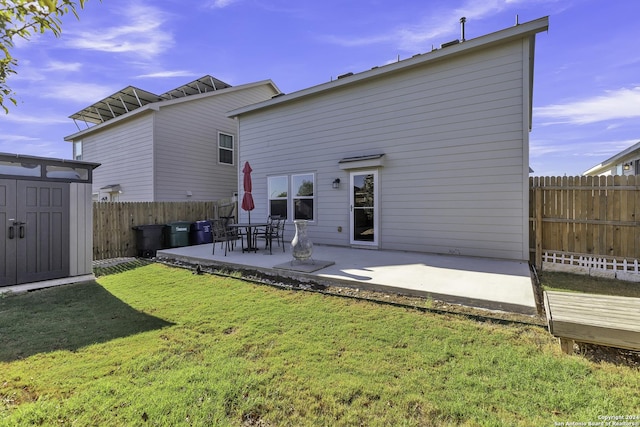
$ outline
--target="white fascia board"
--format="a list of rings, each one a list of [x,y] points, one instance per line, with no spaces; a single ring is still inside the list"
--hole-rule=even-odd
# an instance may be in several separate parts
[[[618,163],[623,161],[625,157],[640,153],[640,141],[613,156],[599,164],[583,172],[583,175],[591,175],[602,170],[609,169],[614,166]]]
[[[595,166],[587,170],[582,173],[583,176],[598,175],[601,170],[604,169],[604,165],[602,163],[600,164]]]

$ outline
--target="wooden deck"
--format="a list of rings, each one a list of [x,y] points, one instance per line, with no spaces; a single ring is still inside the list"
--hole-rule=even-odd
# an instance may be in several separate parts
[[[553,335],[558,337],[563,351],[570,354],[573,350],[574,341],[596,344],[634,350],[640,350],[640,298],[548,291],[544,291],[544,301],[549,331]]]

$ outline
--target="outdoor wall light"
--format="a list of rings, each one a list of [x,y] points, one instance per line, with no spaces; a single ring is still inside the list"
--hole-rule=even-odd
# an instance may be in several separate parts
[[[626,171],[630,170],[631,165],[630,163],[626,163],[623,165],[623,169]]]
[[[332,188],[335,189],[339,189],[340,185],[340,178],[336,178],[332,183]]]

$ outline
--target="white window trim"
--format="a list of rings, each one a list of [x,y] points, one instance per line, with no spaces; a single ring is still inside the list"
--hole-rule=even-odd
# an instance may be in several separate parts
[[[313,200],[313,211],[312,213],[313,219],[309,220],[308,219],[309,223],[315,223],[316,221],[317,204],[316,189],[316,174],[313,172],[306,172],[300,173],[291,174],[289,179],[290,187],[290,195],[289,199],[291,203],[290,204],[290,215],[291,221],[296,220],[294,216],[295,212],[295,199],[309,199]],[[294,177],[301,176],[307,176],[311,174],[313,181],[313,196],[294,196],[293,185]]]
[[[285,200],[287,203],[287,210],[286,208],[287,216],[287,221],[290,221],[291,217],[290,210],[291,205],[290,200],[290,175],[282,174],[284,175],[273,175],[267,177],[267,207],[268,215],[271,216],[271,200]],[[275,178],[285,178],[287,181],[286,190],[287,188],[287,196],[285,197],[271,198],[270,193],[271,189],[269,185],[269,180]]]
[[[218,131],[217,136],[217,149],[216,153],[218,164],[223,165],[231,166],[235,166],[235,136],[230,133]],[[230,163],[222,162],[220,158],[220,150],[224,150],[231,151],[232,157],[232,162]],[[231,149],[221,146],[221,142],[220,137],[222,135],[229,136],[232,140],[232,147]]]
[[[78,140],[80,141],[74,141],[73,146],[73,156],[74,160],[82,160],[83,158],[83,149],[84,149],[82,140]],[[78,157],[77,149],[78,145],[80,147],[80,151],[79,158]]]
[[[317,219],[317,205],[318,203],[316,181],[317,181],[315,172],[302,172],[304,173],[281,174],[268,176],[267,179],[283,177],[287,179],[287,197],[286,198],[271,199],[270,194],[269,184],[267,180],[267,198],[268,214],[271,215],[271,200],[287,200],[287,222],[292,222],[296,219],[294,218],[295,210],[295,205],[294,203],[295,199],[313,199],[313,220],[307,220],[311,223],[316,223]],[[293,178],[297,176],[307,176],[309,175],[313,176],[313,196],[294,196],[293,182]]]

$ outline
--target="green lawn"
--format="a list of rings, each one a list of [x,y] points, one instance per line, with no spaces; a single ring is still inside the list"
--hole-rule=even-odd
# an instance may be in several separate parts
[[[193,425],[198,426],[307,426],[550,425],[559,422],[598,422],[600,416],[636,414],[640,404],[640,371],[629,367],[590,362],[581,356],[565,356],[544,328],[519,324],[509,325],[473,321],[462,316],[437,314],[299,291],[287,291],[209,275],[194,275],[185,270],[153,264],[98,278],[99,284],[73,285],[0,299],[0,425],[149,426]]]
[[[631,282],[618,280],[566,273],[554,272],[543,272],[540,277],[541,283],[544,289],[572,292],[579,292],[640,298],[640,283]]]

